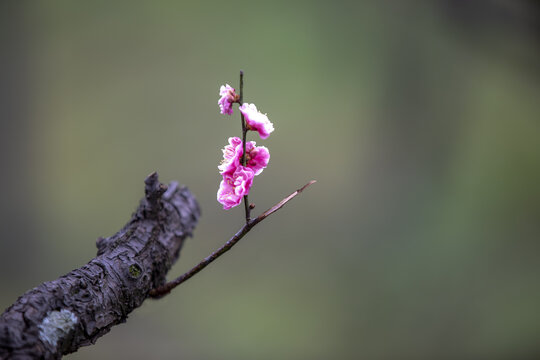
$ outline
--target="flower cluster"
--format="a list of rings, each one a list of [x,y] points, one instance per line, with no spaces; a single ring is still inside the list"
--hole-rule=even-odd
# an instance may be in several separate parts
[[[246,142],[245,147],[246,154],[243,157],[244,147],[243,141],[237,137],[232,137],[228,139],[229,144],[223,148],[223,159],[218,168],[222,178],[219,189],[217,193],[217,200],[222,204],[224,209],[227,210],[240,204],[244,196],[248,195],[253,182],[253,178],[261,173],[267,166],[270,158],[270,154],[267,148],[263,146],[257,146],[254,141]],[[244,118],[247,130],[257,131],[262,139],[266,139],[274,129],[273,125],[265,114],[260,113],[254,104],[243,103],[239,109]],[[233,113],[232,106],[235,102],[239,102],[239,96],[235,93],[235,89],[226,84],[220,88],[220,98],[218,102],[222,114],[227,114],[231,115]]]

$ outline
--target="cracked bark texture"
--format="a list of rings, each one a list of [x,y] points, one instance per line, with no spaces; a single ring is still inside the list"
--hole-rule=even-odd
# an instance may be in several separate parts
[[[142,304],[150,290],[165,283],[167,272],[178,257],[186,237],[191,235],[200,215],[199,205],[188,189],[173,182],[167,186],[159,183],[157,173],[152,173],[145,181],[145,196],[129,222],[116,234],[108,238],[99,238],[96,243],[98,249],[97,256],[85,265],[55,280],[43,283],[24,294],[0,316],[0,359],[58,359],[65,355],[76,351],[79,347],[94,344],[98,338],[107,333],[114,325],[125,322],[129,313]]]

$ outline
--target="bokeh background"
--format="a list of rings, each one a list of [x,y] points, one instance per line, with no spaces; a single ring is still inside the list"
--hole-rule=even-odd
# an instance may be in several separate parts
[[[214,198],[220,180],[217,168],[227,137],[240,134],[239,119],[218,114],[218,87],[226,82],[237,87],[240,68],[246,72],[245,100],[256,104],[273,121],[276,131],[266,141],[251,137],[271,149],[271,164],[257,179],[250,198],[261,212],[312,178],[319,182],[253,231],[234,250],[161,301],[149,301],[95,344],[67,357],[71,359],[509,359],[540,357],[540,80],[540,7],[537,1],[232,1],[5,1],[1,2],[0,128],[0,308],[4,309],[26,290],[81,266],[96,254],[95,238],[112,235],[126,222],[143,194],[143,179],[155,169],[164,183],[176,179],[194,191],[204,212],[193,239],[189,240],[170,276],[180,275],[223,242],[242,225],[242,208],[224,212]]]

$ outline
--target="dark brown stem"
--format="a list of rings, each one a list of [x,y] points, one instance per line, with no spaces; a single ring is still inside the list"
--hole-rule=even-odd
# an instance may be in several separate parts
[[[242,133],[243,151],[241,161],[241,165],[244,166],[246,165],[246,139],[248,130],[245,121],[243,113],[240,112],[241,116],[242,129]],[[249,206],[248,195],[245,195],[243,199],[244,203],[245,212],[246,226],[250,221],[250,214],[251,210]],[[243,80],[244,74],[242,70],[240,70],[240,88],[239,101],[241,106],[243,103],[243,90],[244,84]]]
[[[241,116],[242,135],[243,145],[243,152],[242,156],[241,161],[242,166],[245,166],[246,151],[246,136],[247,130],[245,121],[244,116],[242,112],[240,112]],[[244,88],[243,80],[244,74],[242,70],[240,72],[240,81],[239,98],[239,102],[241,106],[243,103],[243,86]]]
[[[233,247],[245,235],[256,225],[275,212],[280,209],[288,202],[302,192],[309,186],[316,182],[314,179],[288,196],[269,209],[264,212],[256,218],[250,220],[232,237],[222,246],[211,254],[190,270],[177,278],[157,288],[153,289],[149,292],[149,297],[156,298],[160,298],[168,294],[176,287],[192,277]]]

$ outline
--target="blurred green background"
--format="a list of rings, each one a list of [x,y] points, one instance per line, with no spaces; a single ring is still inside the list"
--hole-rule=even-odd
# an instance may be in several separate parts
[[[220,178],[217,169],[227,137],[240,134],[238,111],[231,117],[220,115],[217,103],[220,84],[238,85],[238,70],[245,70],[245,99],[267,114],[277,129],[267,141],[249,137],[271,149],[271,164],[256,181],[250,198],[261,212],[312,178],[319,182],[253,231],[234,250],[161,301],[149,301],[97,343],[68,357],[74,359],[511,359],[540,356],[540,186],[540,7],[537,1],[297,1],[230,1],[3,1],[1,5],[0,191],[0,308],[4,309],[26,290],[83,265],[96,254],[95,238],[112,235],[124,225],[143,194],[143,179],[155,169],[164,183],[176,179],[189,187],[198,198],[203,214],[193,239],[189,240],[170,276],[181,274],[226,240],[242,225],[242,208],[224,212],[215,199]]]

